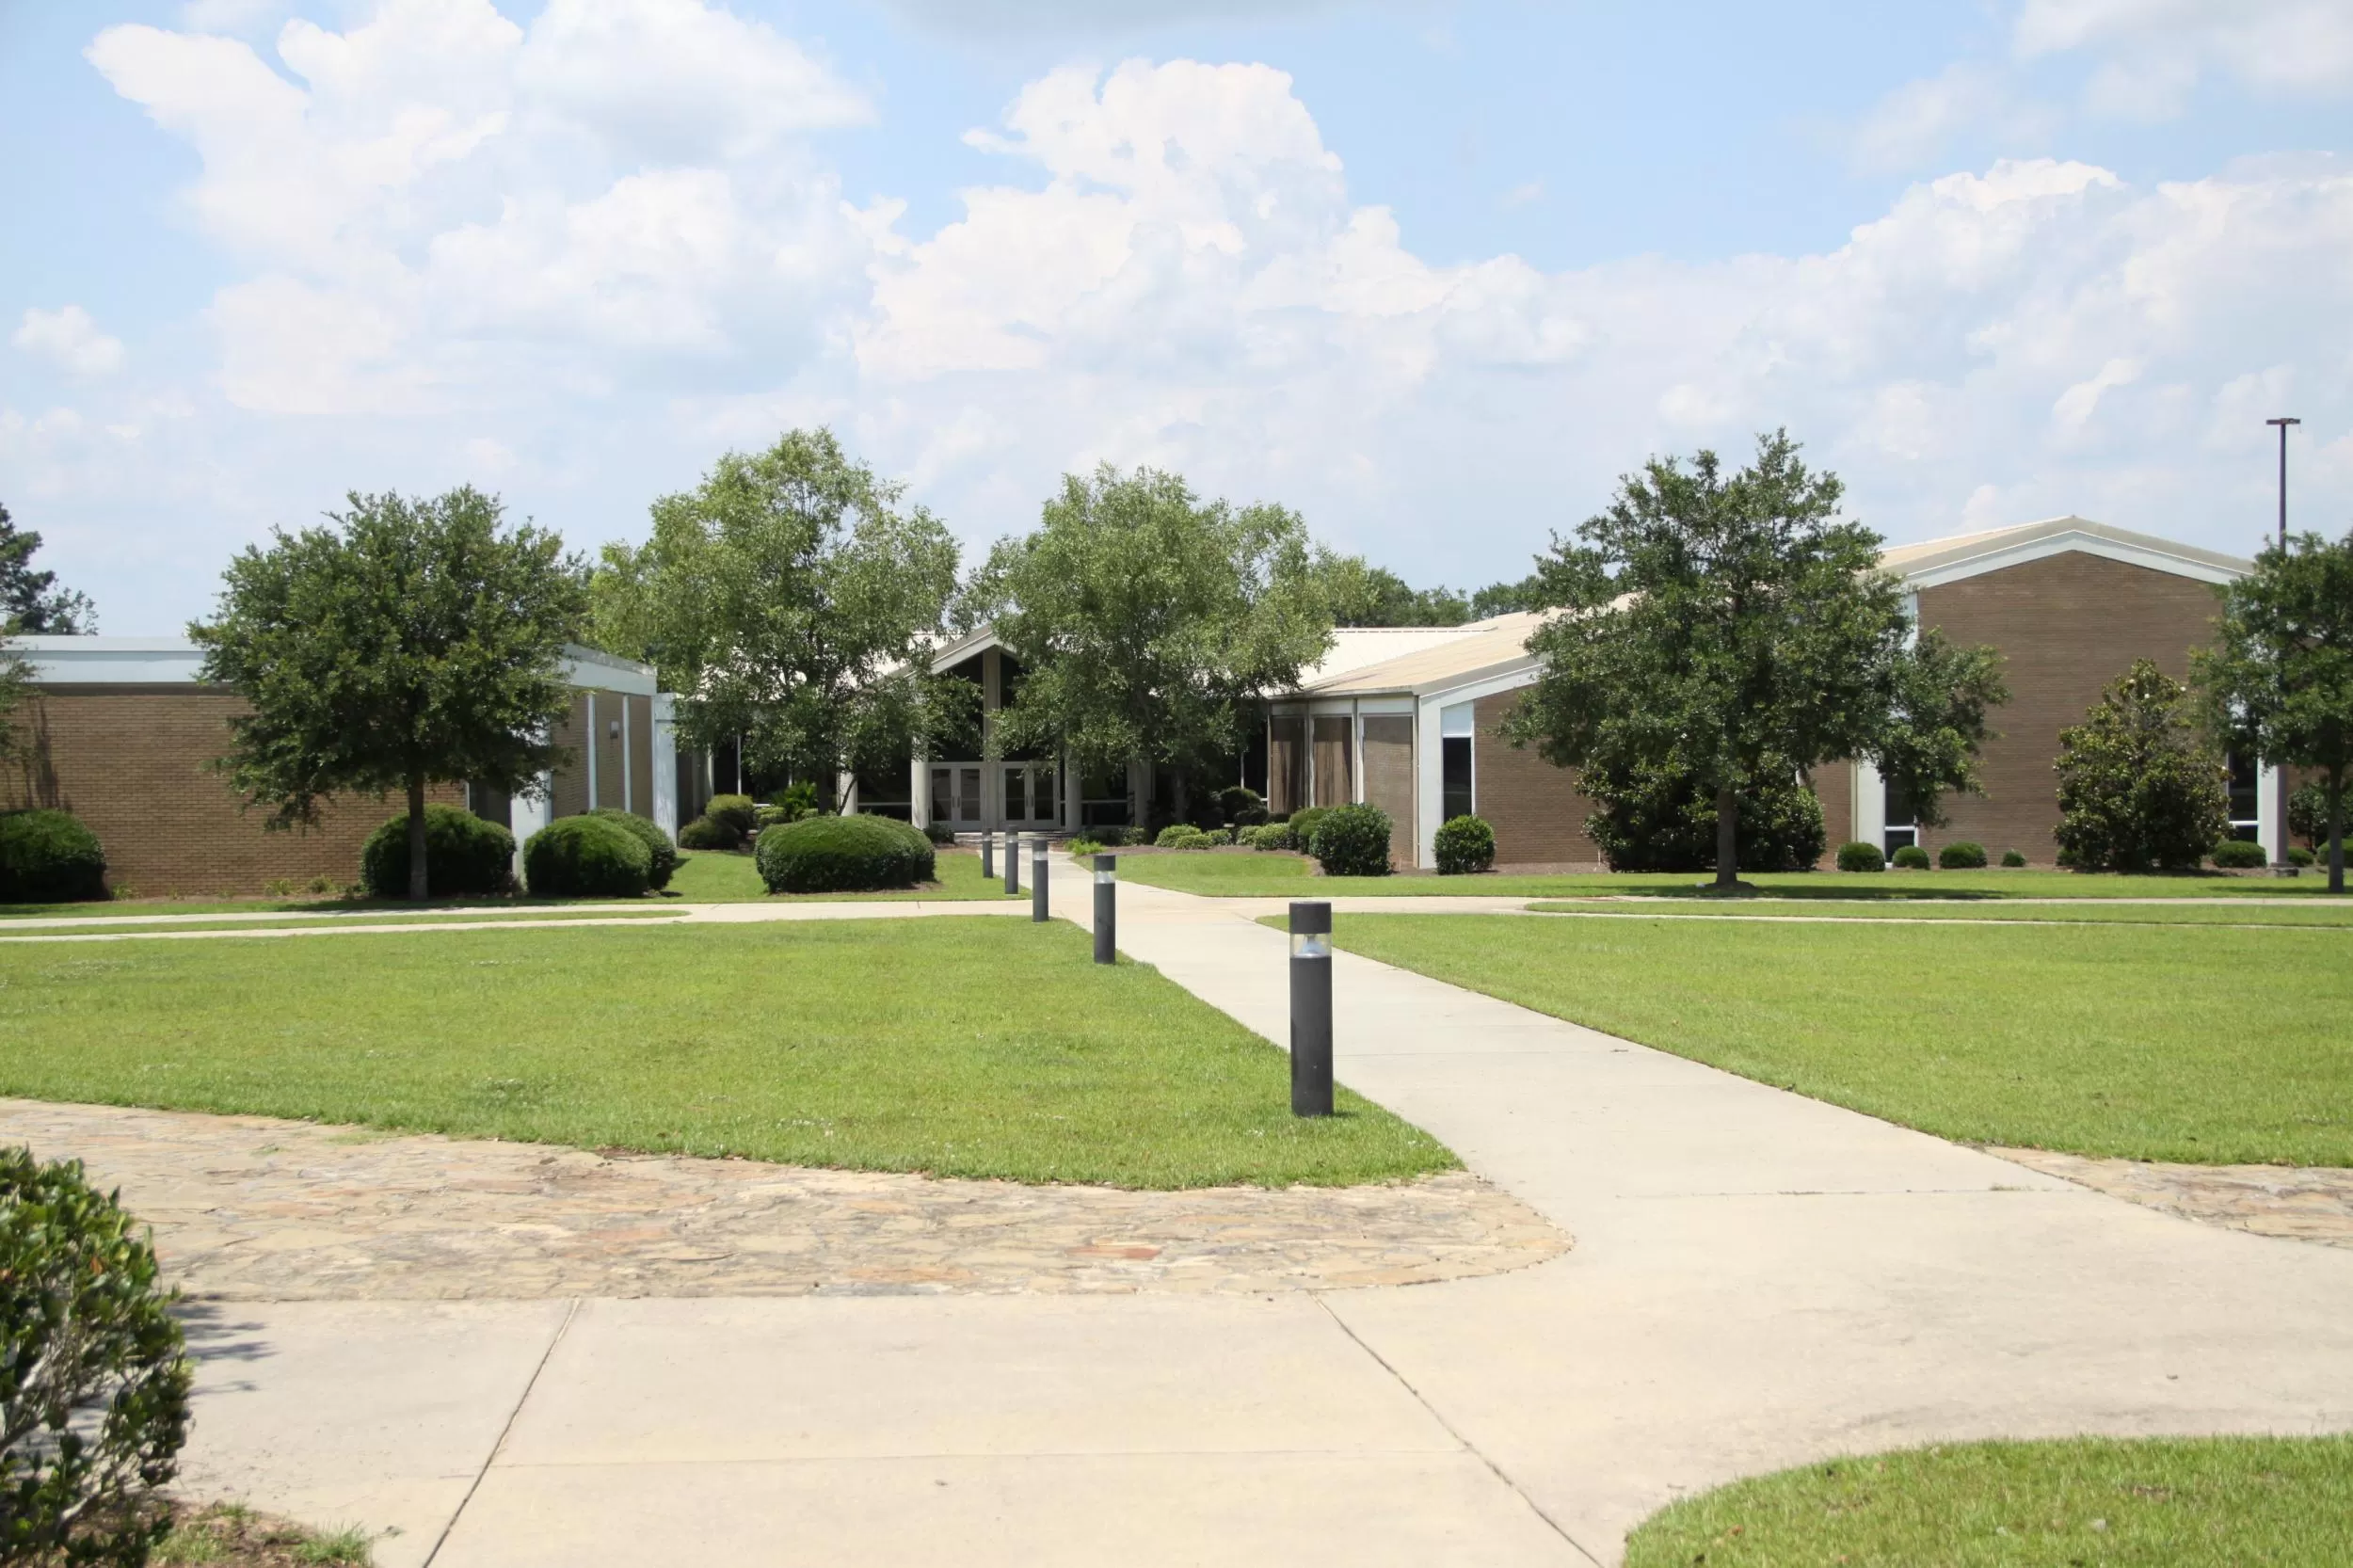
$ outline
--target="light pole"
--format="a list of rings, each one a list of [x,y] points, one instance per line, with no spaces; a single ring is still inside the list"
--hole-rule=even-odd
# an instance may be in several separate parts
[[[1116,855],[1101,854],[1093,857],[1094,888],[1094,956],[1096,964],[1116,965]]]
[[[2284,552],[2287,540],[2287,439],[2289,427],[2300,424],[2300,419],[2292,417],[2270,418],[2265,423],[2279,429],[2278,529],[2280,548]]]
[[[1048,842],[1044,835],[1032,839],[1032,921],[1045,922],[1049,917]]]
[[[1291,1111],[1296,1117],[1330,1116],[1334,1110],[1334,1077],[1331,905],[1327,901],[1293,902],[1289,906],[1290,957],[1290,1033]]]

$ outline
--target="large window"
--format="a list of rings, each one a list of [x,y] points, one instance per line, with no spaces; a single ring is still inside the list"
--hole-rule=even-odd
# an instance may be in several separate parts
[[[2228,806],[2232,838],[2256,842],[2260,836],[2260,764],[2256,760],[2233,754],[2226,758],[2228,769]]]
[[[1441,711],[1442,795],[1442,822],[1475,814],[1476,805],[1473,754],[1474,705],[1465,702]]]
[[[1891,781],[1886,789],[1883,853],[1892,856],[1897,849],[1919,844],[1919,834],[1916,808],[1906,792]]]

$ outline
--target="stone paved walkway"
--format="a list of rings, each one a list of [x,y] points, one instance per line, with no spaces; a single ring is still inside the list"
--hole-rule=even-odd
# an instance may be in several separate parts
[[[1995,1148],[1989,1150],[2031,1169],[2189,1219],[2264,1235],[2353,1248],[2353,1170],[2267,1165],[2207,1166],[2090,1158],[2029,1149]]]
[[[266,1118],[0,1100],[0,1142],[27,1144],[45,1157],[75,1156],[152,1226],[168,1274],[193,1296],[223,1301],[512,1300],[584,1297],[1182,1292],[1244,1294],[1432,1282],[1501,1272],[1561,1255],[1569,1239],[1516,1199],[1464,1172],[1388,1186],[1154,1192],[804,1169],[743,1160],[597,1154],[541,1145],[375,1133]]]

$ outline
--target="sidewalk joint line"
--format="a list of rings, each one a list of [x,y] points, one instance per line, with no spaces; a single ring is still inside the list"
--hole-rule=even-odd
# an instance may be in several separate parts
[[[499,1434],[458,1503],[450,1515],[423,1561],[423,1568],[431,1568],[460,1518],[471,1504],[488,1472],[508,1441],[515,1424],[554,1352],[567,1335],[582,1304],[581,1297],[568,1300],[566,1314],[541,1354]]]
[[[1325,1300],[1325,1291],[1310,1291],[1311,1298],[1341,1332],[1404,1389],[1428,1415],[1467,1453],[1479,1460],[1502,1485],[1574,1551],[1595,1568],[1601,1568],[1601,1560],[1519,1486],[1508,1473],[1443,1415],[1418,1388],[1354,1330]]]

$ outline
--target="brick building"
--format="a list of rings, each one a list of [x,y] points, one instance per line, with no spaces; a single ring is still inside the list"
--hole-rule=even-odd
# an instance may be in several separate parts
[[[244,811],[223,777],[206,766],[231,744],[228,723],[244,706],[234,695],[195,680],[201,652],[184,638],[22,637],[11,646],[33,668],[33,691],[14,720],[19,745],[6,771],[8,806],[70,809],[96,833],[106,855],[110,886],[138,896],[253,894],[281,880],[301,887],[321,876],[341,886],[358,880],[360,844],[374,828],[399,808],[397,803],[359,796],[330,802],[317,829],[265,831],[264,810]],[[670,728],[670,697],[658,692],[651,667],[577,647],[568,649],[567,674],[574,689],[571,711],[554,737],[566,752],[540,800],[518,799],[463,786],[439,786],[431,798],[471,808],[515,829],[520,840],[552,817],[614,806],[648,817],[675,833],[682,777]]]

